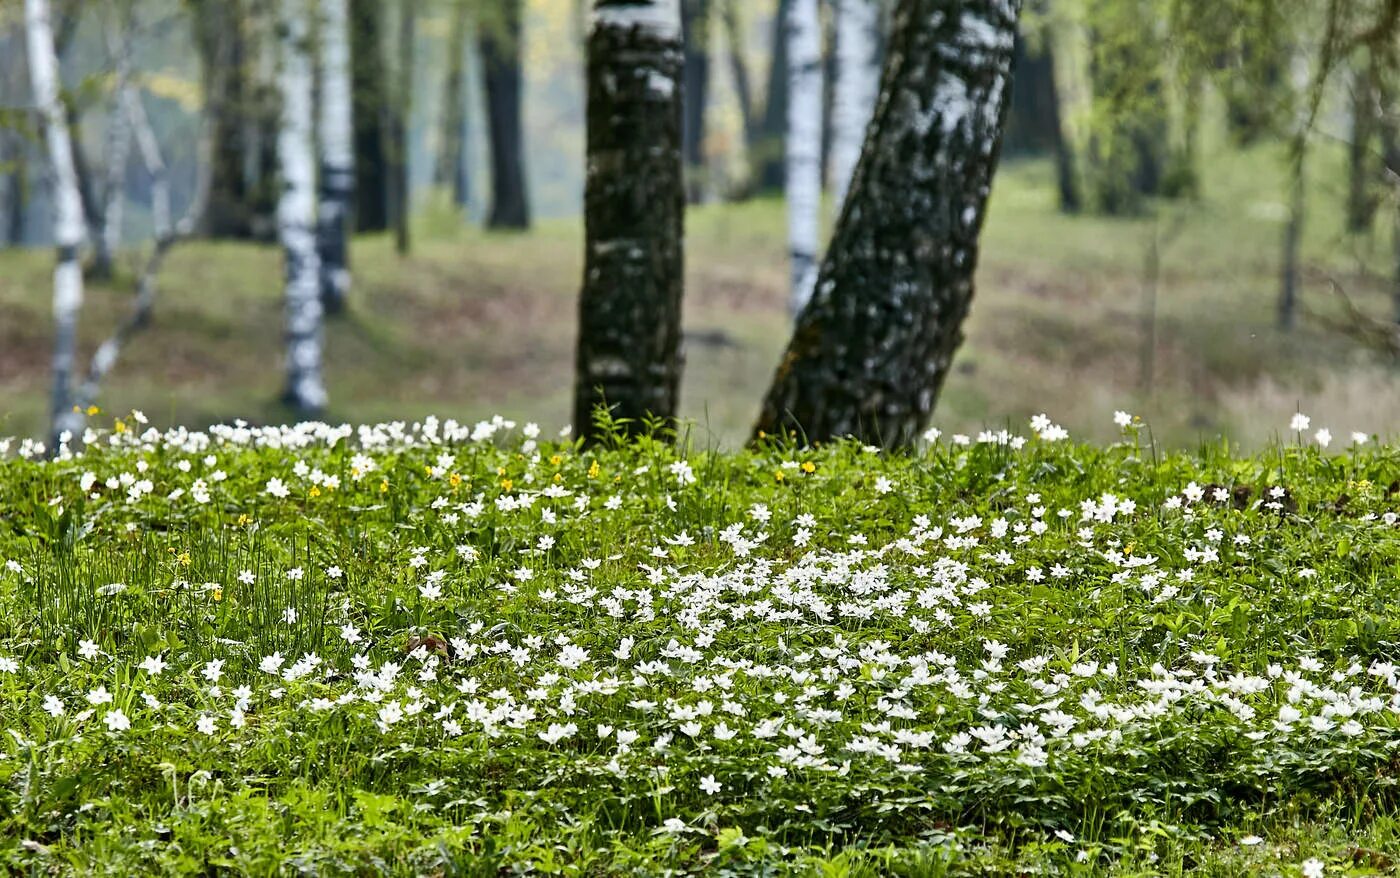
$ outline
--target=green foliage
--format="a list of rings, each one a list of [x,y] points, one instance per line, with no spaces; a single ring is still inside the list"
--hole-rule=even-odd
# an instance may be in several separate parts
[[[1391,447],[1297,432],[1250,458],[1213,443],[1192,454],[1161,454],[1143,422],[1125,417],[1121,440],[1104,447],[1067,443],[1058,427],[1038,418],[1027,441],[1001,431],[890,456],[848,442],[810,450],[775,442],[729,455],[648,438],[585,449],[506,422],[393,424],[355,431],[318,425],[159,433],[125,418],[79,457],[0,460],[0,659],[0,829],[18,843],[0,852],[7,870],[67,873],[424,873],[931,875],[986,873],[1116,874],[1297,872],[1304,859],[1384,872],[1396,841],[1396,680],[1400,459]]]

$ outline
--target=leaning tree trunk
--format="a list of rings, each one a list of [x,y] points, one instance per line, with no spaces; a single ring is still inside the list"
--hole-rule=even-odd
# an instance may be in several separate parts
[[[73,411],[72,378],[76,353],[78,316],[83,297],[83,279],[79,253],[85,237],[85,221],[65,109],[59,91],[58,66],[48,0],[26,0],[24,9],[30,80],[36,106],[43,124],[48,155],[53,207],[53,233],[58,255],[53,284],[53,304],[55,335],[52,363],[51,426],[55,452],[59,443],[77,434],[83,423],[81,414]]]
[[[334,313],[344,309],[352,282],[348,262],[348,231],[355,184],[353,107],[349,44],[349,26],[347,0],[320,0],[321,16],[320,173],[320,212],[318,218],[318,243],[321,299],[326,311]]]
[[[530,226],[530,215],[526,191],[522,112],[523,73],[522,68],[522,0],[502,0],[501,19],[482,27],[480,40],[484,71],[484,86],[488,115],[492,189],[492,201],[487,225],[491,228],[524,229]]]
[[[387,135],[385,131],[389,93],[382,46],[383,16],[382,0],[349,0],[350,26],[350,49],[355,168],[354,197],[354,228],[359,231],[385,231],[389,226]]]
[[[881,54],[880,9],[878,0],[836,0],[835,21],[835,80],[833,84],[831,164],[831,183],[838,212],[843,203],[863,144],[866,130],[879,91]]]
[[[303,415],[321,412],[328,400],[321,373],[323,313],[315,226],[316,200],[313,131],[313,71],[307,48],[308,32],[307,0],[281,0],[281,51],[279,81],[283,111],[277,146],[283,189],[278,206],[278,230],[285,254],[286,360],[287,382],[283,400]]]
[[[981,226],[999,151],[1020,0],[900,0],[895,16],[880,98],[843,213],[821,270],[814,297],[801,315],[755,427],[757,436],[798,431],[808,442],[852,435],[870,443],[901,447],[916,441],[928,421],[962,336],[961,327],[970,307]]]
[[[791,277],[790,310],[795,316],[807,304],[816,281],[822,174],[822,39],[817,0],[792,0],[787,20],[788,104],[786,147],[786,186]]]
[[[670,422],[675,419],[682,362],[679,349],[683,276],[683,220],[685,200],[681,146],[682,108],[681,82],[683,54],[678,0],[595,0],[588,50],[587,173],[585,194],[586,260],[581,300],[574,421],[589,439],[600,435],[593,416],[596,407],[605,404],[626,432],[640,432],[648,415]]]
[[[692,203],[698,203],[704,199],[707,187],[704,147],[710,71],[710,24],[711,0],[681,0],[684,49],[683,84],[683,151],[687,175],[687,199]]]

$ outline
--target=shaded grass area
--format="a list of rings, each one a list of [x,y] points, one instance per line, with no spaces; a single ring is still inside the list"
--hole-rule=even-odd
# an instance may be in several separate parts
[[[1297,406],[1318,413],[1336,430],[1392,431],[1400,426],[1400,390],[1391,365],[1312,318],[1289,336],[1274,329],[1283,190],[1281,150],[1262,147],[1209,160],[1199,200],[1160,204],[1154,216],[1128,219],[1058,214],[1050,166],[1040,161],[1007,163],[998,179],[984,239],[978,298],[936,421],[944,429],[968,432],[1048,410],[1077,435],[1108,436],[1103,411],[1125,406],[1150,416],[1164,443],[1183,447],[1223,433],[1252,447],[1268,438]],[[326,349],[332,420],[415,418],[434,411],[473,420],[500,411],[557,426],[568,419],[583,231],[578,220],[545,222],[528,235],[491,234],[463,227],[452,211],[436,201],[418,212],[413,255],[400,259],[383,235],[358,238],[352,251],[356,277],[353,312],[330,325]],[[108,409],[142,408],[159,423],[205,424],[240,417],[263,424],[288,418],[280,405],[280,254],[272,247],[200,241],[175,250],[164,273],[155,326],[125,352],[100,401]],[[788,334],[783,204],[770,199],[693,209],[687,219],[687,368],[682,407],[700,433],[728,444],[743,440]],[[1388,315],[1389,204],[1370,235],[1349,238],[1340,232],[1345,177],[1341,149],[1323,149],[1313,163],[1311,211],[1305,231],[1305,312],[1336,313],[1332,279],[1377,316]],[[0,433],[41,434],[47,395],[49,252],[5,250],[0,258]],[[85,353],[115,323],[131,292],[129,277],[92,287],[81,319]],[[1144,375],[1146,259],[1154,235],[1161,253],[1150,393]]]

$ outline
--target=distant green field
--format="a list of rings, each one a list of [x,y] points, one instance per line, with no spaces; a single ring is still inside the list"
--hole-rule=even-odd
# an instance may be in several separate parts
[[[996,182],[969,334],[934,422],[946,430],[969,432],[1050,410],[1078,436],[1104,438],[1103,410],[1128,405],[1152,417],[1159,441],[1179,448],[1223,434],[1255,448],[1300,404],[1340,431],[1400,429],[1400,386],[1392,366],[1311,318],[1291,337],[1273,329],[1282,223],[1282,157],[1274,146],[1208,155],[1200,201],[1160,204],[1156,218],[1065,217],[1055,210],[1049,165],[1042,162],[1007,162]],[[450,211],[433,201],[419,211],[414,253],[400,260],[384,236],[356,240],[354,311],[330,327],[327,350],[332,420],[412,419],[434,411],[472,420],[501,412],[558,426],[567,419],[582,246],[579,221],[549,221],[527,235],[495,235],[464,228]],[[164,274],[156,326],[133,342],[108,382],[102,405],[117,411],[139,406],[160,424],[200,425],[242,417],[265,424],[287,420],[276,402],[280,378],[280,256],[276,248],[194,242],[175,251]],[[730,445],[743,439],[788,333],[783,205],[777,200],[699,207],[688,216],[687,361],[682,407],[700,433]],[[1306,248],[1305,310],[1333,313],[1332,278],[1375,315],[1388,316],[1391,203],[1382,206],[1375,234],[1353,238],[1341,233],[1345,180],[1341,148],[1323,145],[1314,159]],[[0,252],[0,433],[42,433],[47,389],[49,252]],[[1162,238],[1152,395],[1143,394],[1144,264],[1154,228]],[[88,349],[114,324],[129,290],[122,283],[92,288],[81,326]]]
[[[1394,875],[1400,843],[1397,803],[1400,459],[1394,447],[1342,434],[1322,451],[1310,425],[1251,458],[1214,446],[1192,455],[1159,453],[1136,420],[1110,446],[1067,443],[1049,422],[888,456],[847,442],[814,451],[772,446],[724,454],[651,442],[585,451],[522,424],[430,422],[342,431],[325,425],[156,432],[125,415],[80,458],[31,462],[0,453],[0,870],[13,874],[620,875]]]

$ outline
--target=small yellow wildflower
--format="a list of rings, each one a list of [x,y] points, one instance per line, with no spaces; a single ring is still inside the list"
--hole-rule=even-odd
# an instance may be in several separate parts
[[[384,493],[388,491],[389,486],[387,480],[382,480],[380,484],[379,489],[380,493]]]
[[[456,488],[460,486],[462,482],[462,477],[457,473],[452,473],[449,478],[449,482],[452,487]]]
[[[315,498],[321,496],[321,489],[317,486],[312,486],[309,492],[309,497]]]
[[[600,467],[598,462],[595,460],[590,463],[587,473],[587,477],[591,479],[596,478],[600,472]]]
[[[216,602],[221,601],[223,594],[222,588],[216,587],[212,593],[213,600]]]
[[[550,461],[551,465],[555,466],[559,466],[562,462],[562,458],[559,454],[555,454],[551,456]]]
[[[785,479],[784,473],[780,470],[776,470],[774,474],[775,481],[779,483],[783,482]]]
[[[801,469],[804,473],[811,474],[816,471],[816,465],[810,461],[806,461],[801,464]]]
[[[513,482],[510,478],[505,478],[501,480],[500,485],[503,490],[507,492],[511,491],[513,488]]]

